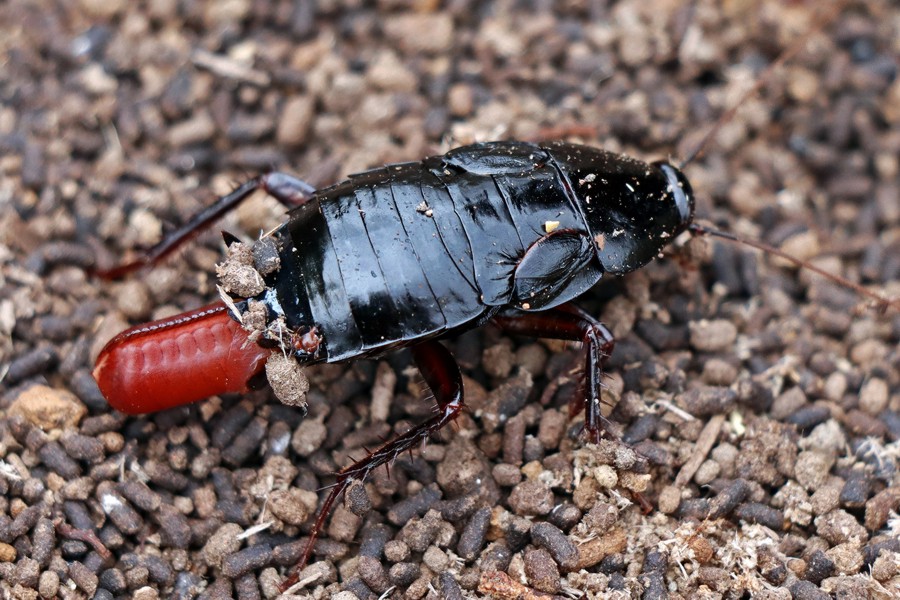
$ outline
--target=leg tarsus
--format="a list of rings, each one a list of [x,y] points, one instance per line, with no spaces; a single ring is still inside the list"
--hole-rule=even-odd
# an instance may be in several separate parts
[[[260,187],[286,207],[293,208],[304,205],[315,194],[316,190],[312,185],[284,172],[273,171],[259,177]]]
[[[458,365],[448,350],[437,341],[427,341],[412,348],[413,355],[420,371],[438,402],[438,414],[381,446],[366,457],[342,469],[337,475],[336,481],[325,501],[313,527],[304,553],[290,576],[281,585],[282,591],[296,583],[298,574],[310,559],[315,543],[336,500],[354,480],[362,481],[372,471],[382,465],[389,465],[396,457],[413,448],[454,420],[464,408],[462,378]]]
[[[585,428],[589,441],[596,443],[608,427],[606,419],[602,416],[600,408],[602,367],[614,348],[615,341],[611,333],[603,324],[583,310],[572,304],[567,303],[547,311],[531,313],[515,312],[504,312],[493,318],[499,326],[508,331],[540,337],[582,341],[585,348],[585,388],[584,392]]]

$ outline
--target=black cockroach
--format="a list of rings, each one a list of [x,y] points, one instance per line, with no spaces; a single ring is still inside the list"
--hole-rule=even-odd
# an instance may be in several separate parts
[[[439,405],[438,414],[341,471],[320,512],[301,563],[306,562],[331,506],[350,483],[412,448],[454,419],[464,409],[462,379],[457,363],[438,340],[491,321],[514,333],[585,342],[585,430],[589,440],[597,441],[606,428],[600,410],[602,365],[615,346],[612,335],[600,322],[570,303],[608,274],[628,273],[645,265],[682,232],[723,234],[693,224],[694,197],[682,169],[667,162],[648,163],[590,147],[566,143],[493,142],[469,145],[417,162],[391,165],[352,176],[338,184],[319,190],[284,173],[274,172],[250,180],[222,198],[136,262],[100,274],[114,278],[165,256],[196,231],[260,188],[292,208],[285,223],[261,239],[251,251],[235,244],[237,277],[222,282],[230,295],[224,303],[125,331],[112,340],[100,354],[94,375],[110,405],[127,413],[143,413],[176,406],[221,393],[242,391],[273,354],[293,357],[301,365],[378,356],[408,346]]]

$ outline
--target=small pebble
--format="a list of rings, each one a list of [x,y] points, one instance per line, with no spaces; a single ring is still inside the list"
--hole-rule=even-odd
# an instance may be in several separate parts
[[[96,574],[90,570],[79,561],[72,561],[69,566],[68,573],[69,577],[74,581],[76,585],[88,595],[93,595],[97,590],[98,582],[98,578]]]
[[[549,523],[543,522],[534,524],[531,529],[531,540],[537,546],[547,550],[559,566],[566,570],[573,570],[578,563],[579,553],[575,545],[560,529]]]
[[[538,481],[523,481],[513,488],[508,499],[509,505],[517,514],[533,516],[545,515],[551,511],[554,505],[553,493],[545,483]]]
[[[524,566],[525,572],[529,585],[540,591],[552,594],[558,593],[561,589],[560,575],[556,564],[549,553],[545,550],[541,549],[532,550],[526,551],[524,558]]]
[[[460,535],[457,547],[457,554],[465,560],[470,561],[475,559],[478,555],[483,547],[485,542],[485,538],[491,518],[491,510],[487,506],[475,512],[469,520]]]

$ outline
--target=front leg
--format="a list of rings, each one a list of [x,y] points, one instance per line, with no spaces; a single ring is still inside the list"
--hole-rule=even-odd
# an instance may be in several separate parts
[[[567,303],[546,311],[526,313],[510,310],[501,313],[493,319],[495,323],[505,330],[510,332],[529,336],[577,341],[583,341],[585,352],[585,428],[589,441],[596,443],[600,440],[601,434],[609,429],[607,421],[601,414],[601,380],[603,367],[613,350],[615,343],[612,333],[601,323],[583,310],[571,304]]]

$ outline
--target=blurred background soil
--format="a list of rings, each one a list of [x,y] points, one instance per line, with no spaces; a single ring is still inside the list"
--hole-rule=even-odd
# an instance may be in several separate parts
[[[269,598],[302,549],[319,489],[351,458],[431,413],[409,355],[311,369],[310,415],[305,420],[263,391],[133,419],[110,412],[89,373],[104,342],[129,325],[195,308],[215,300],[215,264],[222,255],[221,228],[250,240],[284,220],[281,206],[260,194],[173,259],[120,282],[98,281],[85,272],[93,265],[109,266],[158,240],[166,230],[249,176],[277,167],[321,187],[383,163],[414,160],[477,140],[566,138],[651,160],[684,157],[769,63],[813,25],[816,2],[583,0],[482,2],[419,0],[224,1],[6,0],[0,11],[0,591],[13,598]],[[336,511],[295,594],[314,598],[682,598],[899,597],[900,315],[878,312],[853,293],[742,248],[680,239],[668,255],[630,276],[602,282],[581,304],[609,324],[619,340],[606,377],[616,440],[587,447],[567,411],[577,350],[558,343],[506,337],[490,326],[446,342],[464,367],[470,414],[417,453],[377,472]],[[739,234],[763,239],[875,289],[900,295],[900,5],[874,0],[850,3],[741,109],[687,172],[698,198],[697,216]]]

